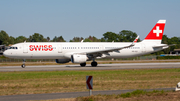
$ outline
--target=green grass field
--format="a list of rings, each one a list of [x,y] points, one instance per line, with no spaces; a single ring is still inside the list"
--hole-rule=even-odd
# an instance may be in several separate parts
[[[67,71],[41,71],[35,72],[37,71],[27,72],[1,72],[0,75],[0,95],[5,95],[26,94],[46,93],[65,92],[71,92],[88,91],[86,88],[86,76],[88,75],[92,75],[93,77],[93,90],[106,90],[139,89],[143,89],[171,87],[175,87],[178,82],[179,82],[180,76],[180,68],[173,68],[171,69],[139,69],[117,70],[95,70]]]

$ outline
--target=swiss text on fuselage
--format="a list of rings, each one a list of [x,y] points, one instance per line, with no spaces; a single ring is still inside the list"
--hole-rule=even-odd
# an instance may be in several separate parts
[[[29,50],[32,51],[52,51],[53,49],[52,45],[29,45]]]

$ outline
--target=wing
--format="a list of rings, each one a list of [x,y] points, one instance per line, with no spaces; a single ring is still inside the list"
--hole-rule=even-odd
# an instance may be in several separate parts
[[[93,51],[86,52],[80,53],[78,54],[85,54],[90,58],[88,59],[92,59],[98,57],[105,57],[110,54],[108,53],[111,52],[115,52],[120,53],[120,51],[118,50],[120,50],[134,46],[137,41],[137,40],[139,37],[138,35],[137,37],[131,44],[122,46],[123,47],[114,48],[110,49],[106,49]]]
[[[123,46],[118,48],[106,49],[94,51],[86,52],[86,54],[90,54],[99,53],[106,53],[116,51],[116,52],[122,49],[134,46],[134,43],[130,44],[126,46]]]

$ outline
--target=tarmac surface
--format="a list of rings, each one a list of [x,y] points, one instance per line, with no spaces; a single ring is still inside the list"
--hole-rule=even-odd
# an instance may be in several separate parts
[[[86,67],[80,67],[80,65],[76,64],[78,65],[49,65],[33,66],[27,66],[24,68],[23,68],[20,66],[0,66],[0,72],[11,71],[55,71],[59,70],[57,71],[72,70],[102,70],[119,69],[137,69],[154,68],[180,68],[180,62],[172,62],[168,63],[126,63],[110,64],[98,64],[98,66],[96,67],[91,67],[89,63]]]

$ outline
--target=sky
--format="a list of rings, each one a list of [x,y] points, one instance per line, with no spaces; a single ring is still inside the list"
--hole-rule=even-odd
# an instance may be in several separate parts
[[[3,30],[7,32],[9,36],[17,37],[22,36],[28,37],[36,33],[42,34],[45,38],[49,36],[51,40],[56,36],[62,36],[67,42],[74,37],[81,37],[86,38],[90,36],[94,36],[98,38],[102,38],[104,33],[109,32],[107,31],[113,32],[118,34],[121,30],[129,30],[135,32],[139,35],[141,40],[145,38],[150,31],[159,19],[166,19],[166,24],[164,32],[165,36],[166,35],[170,38],[175,36],[180,38],[180,0],[0,0],[0,30]]]

